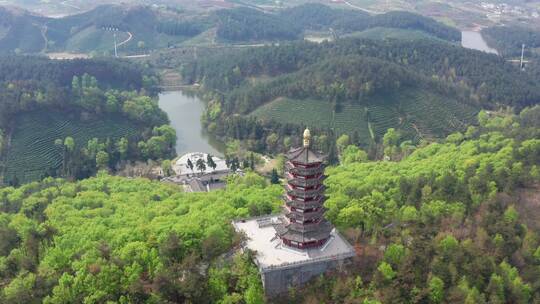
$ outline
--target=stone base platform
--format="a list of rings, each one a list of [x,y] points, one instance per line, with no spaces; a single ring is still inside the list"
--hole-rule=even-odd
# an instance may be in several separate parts
[[[277,236],[274,226],[283,220],[279,215],[275,215],[242,220],[232,222],[236,232],[244,233],[247,237],[245,248],[255,252],[255,261],[261,274],[263,285],[268,296],[274,296],[287,292],[289,287],[300,286],[314,277],[339,266],[355,255],[354,249],[336,229],[332,230],[329,240],[321,247],[300,250],[286,246]]]

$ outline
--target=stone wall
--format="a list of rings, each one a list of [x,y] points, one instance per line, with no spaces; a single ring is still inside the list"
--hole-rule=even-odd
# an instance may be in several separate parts
[[[342,259],[338,260],[316,261],[312,263],[303,264],[295,267],[285,268],[273,270],[262,270],[261,273],[263,285],[267,296],[271,297],[286,293],[287,293],[290,287],[297,287],[303,285],[312,279],[324,273],[329,270],[337,268],[340,269],[350,259]]]

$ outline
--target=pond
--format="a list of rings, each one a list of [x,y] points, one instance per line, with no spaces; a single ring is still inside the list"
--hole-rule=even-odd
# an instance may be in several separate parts
[[[167,113],[171,122],[171,126],[176,130],[177,138],[176,151],[179,157],[189,152],[203,152],[218,156],[222,156],[222,151],[224,151],[224,146],[204,131],[200,119],[204,109],[204,104],[197,96],[189,96],[181,91],[164,92],[159,95],[159,105],[161,109]]]
[[[487,52],[487,53],[498,54],[497,50],[494,49],[489,47],[483,38],[480,32],[476,31],[462,31],[462,46],[466,48]]]

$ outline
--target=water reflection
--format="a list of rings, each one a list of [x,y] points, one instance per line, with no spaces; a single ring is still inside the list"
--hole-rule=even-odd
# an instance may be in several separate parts
[[[161,109],[167,113],[171,122],[171,126],[176,130],[177,136],[176,152],[180,156],[189,152],[203,152],[218,156],[222,156],[222,151],[224,151],[224,146],[203,130],[200,120],[200,118],[204,110],[204,103],[197,97],[193,94],[187,94],[181,91],[172,91],[159,94],[159,105]]]
[[[483,38],[480,32],[474,31],[462,31],[462,46],[466,48],[478,50],[494,54],[498,54],[497,50],[494,49],[489,47]]]

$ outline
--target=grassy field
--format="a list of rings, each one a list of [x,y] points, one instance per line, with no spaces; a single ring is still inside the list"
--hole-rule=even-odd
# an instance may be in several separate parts
[[[62,149],[54,144],[55,139],[63,139],[69,136],[73,137],[78,148],[84,145],[92,138],[104,139],[108,138],[115,139],[133,136],[138,132],[137,126],[124,118],[111,116],[93,120],[81,121],[77,115],[51,111],[31,111],[33,112],[22,113],[16,116],[13,121],[14,128],[11,139],[11,145],[6,152],[5,163],[5,182],[11,181],[15,176],[22,183],[38,180],[51,168],[59,168],[62,163]]]
[[[395,128],[401,130],[409,139],[418,140],[422,138],[429,139],[445,136],[452,132],[463,129],[468,124],[472,123],[478,110],[473,107],[445,97],[425,91],[408,89],[390,94],[373,96],[363,102],[355,104],[346,104],[340,112],[334,114],[330,103],[322,100],[296,100],[284,98],[279,98],[259,108],[251,114],[263,120],[272,120],[282,123],[295,123],[304,124],[310,127],[333,128],[339,133],[351,133],[355,131],[359,133],[362,143],[367,144],[371,141],[370,126],[376,140],[380,140],[389,128]]]

